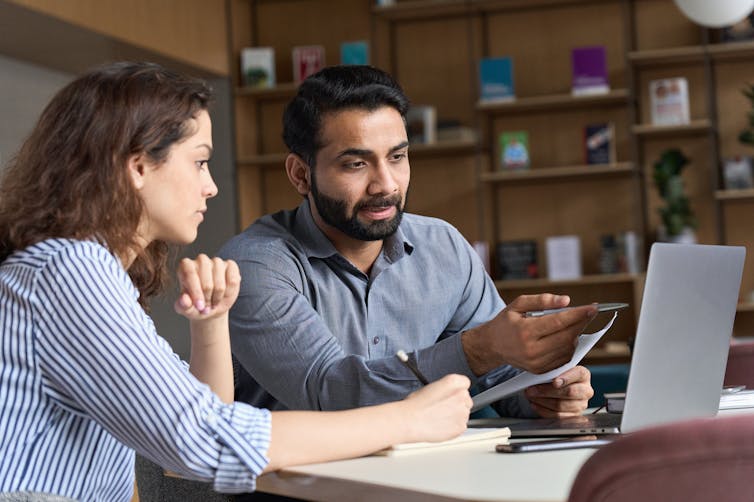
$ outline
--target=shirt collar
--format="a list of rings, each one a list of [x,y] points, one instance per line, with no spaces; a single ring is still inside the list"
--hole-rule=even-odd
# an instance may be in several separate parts
[[[314,221],[308,199],[304,199],[298,208],[293,229],[293,234],[301,245],[307,257],[312,258],[326,258],[339,254],[333,244],[319,228]],[[388,261],[394,263],[406,255],[413,253],[414,246],[405,235],[403,231],[404,220],[394,234],[384,240],[382,253]]]

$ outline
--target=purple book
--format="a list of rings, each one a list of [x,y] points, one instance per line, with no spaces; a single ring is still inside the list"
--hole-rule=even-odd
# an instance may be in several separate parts
[[[609,85],[607,72],[606,55],[606,51],[604,46],[592,46],[588,47],[572,48],[572,95],[579,95],[602,94],[609,92]]]

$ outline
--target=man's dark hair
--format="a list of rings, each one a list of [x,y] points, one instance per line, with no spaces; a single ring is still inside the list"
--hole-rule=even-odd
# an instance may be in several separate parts
[[[386,106],[396,109],[404,118],[410,104],[398,83],[386,72],[367,65],[343,65],[327,67],[304,80],[300,86],[296,95],[286,107],[283,117],[283,139],[289,150],[302,158],[310,167],[314,167],[317,152],[322,147],[320,133],[324,114],[350,109],[362,109],[370,111]]]

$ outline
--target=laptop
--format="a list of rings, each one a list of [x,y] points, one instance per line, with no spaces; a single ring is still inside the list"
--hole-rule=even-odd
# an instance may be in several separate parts
[[[560,419],[512,419],[508,418],[478,419],[470,421],[469,427],[510,427],[512,437],[567,436],[628,433],[647,427],[691,418],[715,416],[719,407],[721,392],[745,257],[745,247],[656,243],[651,248],[643,297],[622,414],[605,413]]]

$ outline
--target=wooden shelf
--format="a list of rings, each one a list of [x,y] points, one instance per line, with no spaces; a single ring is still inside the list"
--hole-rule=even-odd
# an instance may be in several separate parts
[[[410,158],[430,158],[434,156],[441,156],[475,154],[479,148],[479,142],[472,140],[460,140],[458,141],[444,141],[431,144],[415,144],[410,146]],[[273,153],[246,157],[239,157],[236,162],[240,165],[267,167],[278,167],[283,166],[287,153]]]
[[[749,59],[754,57],[754,41],[720,43],[705,45],[688,46],[632,52],[628,53],[628,60],[638,66],[679,65],[702,62],[707,54],[714,61],[720,61],[738,59]]]
[[[754,188],[747,189],[738,189],[716,190],[715,193],[715,198],[722,201],[729,200],[750,200],[754,199]]]
[[[409,148],[409,158],[427,158],[437,156],[475,154],[481,148],[477,140],[459,140],[457,141],[440,141],[429,144],[412,144]]]
[[[284,83],[273,87],[265,88],[245,86],[236,88],[235,95],[238,97],[248,97],[256,99],[281,99],[290,98],[294,96],[299,85],[295,83]]]
[[[495,285],[498,290],[520,289],[541,287],[558,286],[573,286],[603,284],[634,283],[640,276],[636,274],[620,273],[622,274],[606,274],[588,275],[575,279],[556,280],[544,279],[499,280],[495,281]]]
[[[393,5],[379,6],[372,7],[372,11],[375,15],[388,20],[428,19],[432,18],[456,16],[468,13],[470,9],[467,1],[461,0],[415,0],[399,2]]]
[[[754,312],[754,302],[739,302],[736,311],[739,312]]]
[[[711,123],[708,119],[692,120],[689,124],[679,125],[672,125],[666,126],[646,124],[641,124],[632,126],[631,130],[633,134],[640,136],[654,137],[673,136],[680,136],[693,135],[708,132],[711,127]]]
[[[754,57],[754,41],[745,41],[741,42],[734,42],[714,44],[707,46],[709,54],[714,61],[737,59],[749,59]]]
[[[640,51],[628,52],[628,60],[632,63],[638,66],[680,65],[690,63],[695,63],[703,61],[705,53],[704,47],[700,46],[685,46],[679,47]]]
[[[532,111],[551,111],[559,109],[577,108],[604,105],[624,105],[628,102],[629,94],[628,89],[615,89],[605,94],[578,96],[574,96],[570,94],[560,94],[517,98],[512,101],[489,101],[481,100],[477,102],[476,109],[481,112],[494,113],[520,113]]]
[[[563,6],[585,5],[598,3],[603,4],[611,0],[470,0],[470,5],[473,11],[478,12],[490,12],[511,11],[532,10],[546,8],[556,8]]]
[[[371,7],[373,14],[384,19],[396,21],[405,20],[416,20],[456,16],[474,13],[483,13],[507,11],[533,10],[541,8],[555,8],[559,6],[571,6],[581,4],[602,3],[606,0],[411,0],[399,2],[393,5]]]
[[[275,167],[283,167],[287,156],[285,153],[275,153],[271,154],[259,155],[249,157],[237,158],[237,164],[241,166]]]
[[[526,170],[485,172],[480,175],[480,181],[490,183],[507,183],[526,182],[553,179],[561,179],[610,176],[613,175],[626,175],[635,172],[634,164],[629,162],[622,163],[591,165],[586,165],[555,167],[538,168]]]

